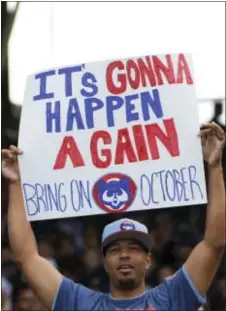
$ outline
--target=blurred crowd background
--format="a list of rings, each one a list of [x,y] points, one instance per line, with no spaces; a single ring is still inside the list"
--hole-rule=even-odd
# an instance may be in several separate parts
[[[121,216],[108,215],[84,217],[36,222],[31,223],[37,239],[40,254],[47,259],[66,276],[89,287],[98,291],[108,292],[108,279],[102,265],[100,249],[100,240],[103,226]],[[154,243],[153,250],[153,263],[146,280],[148,287],[153,287],[162,283],[165,277],[172,275],[185,261],[196,244],[203,238],[206,214],[206,205],[183,207],[130,213],[122,215],[135,219],[147,225],[153,238]],[[7,183],[2,179],[1,199],[2,209],[1,227],[2,243],[2,254],[1,258],[2,272],[2,310],[44,310],[28,285],[20,270],[16,266],[10,250],[7,233],[7,216],[8,194]],[[18,6],[14,5],[14,9],[5,2],[1,2],[2,16],[2,65],[1,69],[2,79],[2,102],[1,106],[2,118],[2,148],[6,148],[11,144],[17,144],[19,120],[21,107],[10,101],[10,95],[8,56],[8,44],[13,25],[18,11]],[[226,256],[224,255],[214,280],[207,294],[207,305],[201,308],[207,310],[226,310]],[[206,101],[211,114],[207,121],[213,120],[219,124],[225,129],[225,99],[211,98]],[[226,182],[226,150],[224,150],[223,164],[224,168],[224,177]],[[206,111],[201,98],[199,104],[204,107],[200,111],[201,116]],[[206,178],[208,182],[208,175],[206,170]]]

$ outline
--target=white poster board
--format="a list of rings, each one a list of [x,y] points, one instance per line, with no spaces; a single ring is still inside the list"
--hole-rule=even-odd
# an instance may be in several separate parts
[[[24,152],[19,161],[26,213],[29,220],[37,220],[98,214],[161,208],[206,203],[206,190],[200,138],[196,136],[199,130],[198,115],[191,56],[182,54],[167,55],[136,57],[125,59],[83,64],[54,69],[28,76],[21,118],[19,138],[19,146]]]

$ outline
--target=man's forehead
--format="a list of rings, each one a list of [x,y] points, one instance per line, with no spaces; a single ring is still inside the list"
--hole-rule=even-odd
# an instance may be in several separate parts
[[[126,244],[134,244],[139,245],[141,244],[137,241],[133,239],[123,238],[125,239],[121,238],[123,239],[118,239],[111,243],[111,245],[115,245]]]

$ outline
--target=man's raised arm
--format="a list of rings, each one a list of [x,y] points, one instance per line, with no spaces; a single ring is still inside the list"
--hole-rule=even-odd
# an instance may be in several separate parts
[[[41,302],[49,309],[51,310],[54,299],[63,277],[47,260],[39,256],[35,238],[30,225],[26,218],[23,202],[18,165],[17,157],[21,152],[15,147],[11,146],[9,150],[2,150],[2,172],[5,178],[7,178],[9,182],[9,198],[8,221],[8,228],[9,240],[13,255],[18,265],[19,265],[23,272],[27,281]]]
[[[204,159],[207,163],[208,167],[208,208],[205,233],[204,240],[195,247],[185,264],[185,272],[191,280],[200,294],[205,295],[214,277],[221,259],[226,243],[226,228],[225,224],[226,220],[226,203],[225,190],[223,178],[223,171],[221,162],[223,149],[225,141],[225,132],[217,125],[212,123],[203,127],[200,134],[202,141]]]

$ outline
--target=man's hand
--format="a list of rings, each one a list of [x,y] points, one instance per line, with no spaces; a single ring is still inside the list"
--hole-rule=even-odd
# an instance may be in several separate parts
[[[201,137],[203,154],[204,159],[208,164],[210,166],[217,166],[215,165],[221,164],[222,154],[225,142],[225,134],[223,130],[220,126],[213,122],[202,126],[199,135]]]
[[[18,162],[17,156],[22,154],[23,153],[21,150],[14,146],[10,146],[10,148],[8,149],[3,149],[2,152],[2,173],[5,178],[11,183],[16,183],[20,180],[20,176]]]

